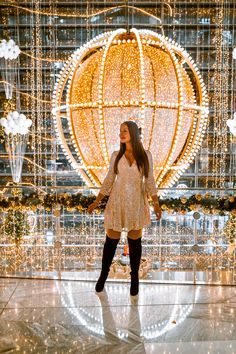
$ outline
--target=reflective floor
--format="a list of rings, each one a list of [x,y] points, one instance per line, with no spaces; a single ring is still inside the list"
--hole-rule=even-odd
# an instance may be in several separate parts
[[[0,278],[0,353],[94,353],[98,354],[139,353],[158,354],[179,353],[190,354],[201,353],[205,354],[216,353],[236,353],[236,286],[205,286],[157,284],[141,284],[139,299],[131,299],[129,295],[129,283],[107,283],[106,291],[99,296],[95,294],[93,282],[40,280]]]

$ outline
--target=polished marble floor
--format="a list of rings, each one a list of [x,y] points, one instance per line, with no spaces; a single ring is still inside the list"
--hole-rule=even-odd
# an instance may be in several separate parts
[[[236,286],[203,286],[164,284],[141,284],[139,298],[134,300],[129,297],[129,283],[107,283],[105,292],[99,296],[95,294],[93,282],[18,279],[0,278],[0,353],[60,353],[133,354],[165,354],[172,353],[181,354],[236,353]]]

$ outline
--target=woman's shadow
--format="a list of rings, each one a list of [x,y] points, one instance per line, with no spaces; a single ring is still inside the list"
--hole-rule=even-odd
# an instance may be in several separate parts
[[[127,306],[127,314],[129,309],[128,328],[126,325],[126,320],[124,328],[119,328],[115,322],[112,312],[107,293],[104,291],[101,293],[96,293],[99,299],[101,304],[104,334],[105,338],[106,346],[109,346],[109,354],[127,353],[132,354],[132,353],[143,354],[145,353],[145,350],[143,340],[141,336],[141,325],[139,313],[138,300],[131,297],[131,304]]]

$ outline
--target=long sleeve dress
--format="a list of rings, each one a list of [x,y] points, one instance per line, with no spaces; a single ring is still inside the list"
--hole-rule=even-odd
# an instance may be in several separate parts
[[[129,231],[142,229],[150,224],[150,212],[147,195],[156,195],[157,191],[153,174],[153,162],[151,152],[146,150],[149,162],[149,171],[147,179],[139,171],[135,160],[131,167],[125,155],[122,156],[118,164],[118,174],[114,174],[114,164],[118,151],[114,151],[111,157],[109,169],[99,192],[104,195],[109,195],[109,199],[104,214],[104,225],[105,229],[110,229],[121,232],[122,230]]]

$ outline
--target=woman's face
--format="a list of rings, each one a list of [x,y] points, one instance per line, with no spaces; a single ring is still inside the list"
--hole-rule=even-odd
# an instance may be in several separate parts
[[[120,135],[119,133],[120,138],[120,142],[123,143],[127,143],[131,141],[131,139],[128,127],[126,124],[121,124],[120,129]]]

